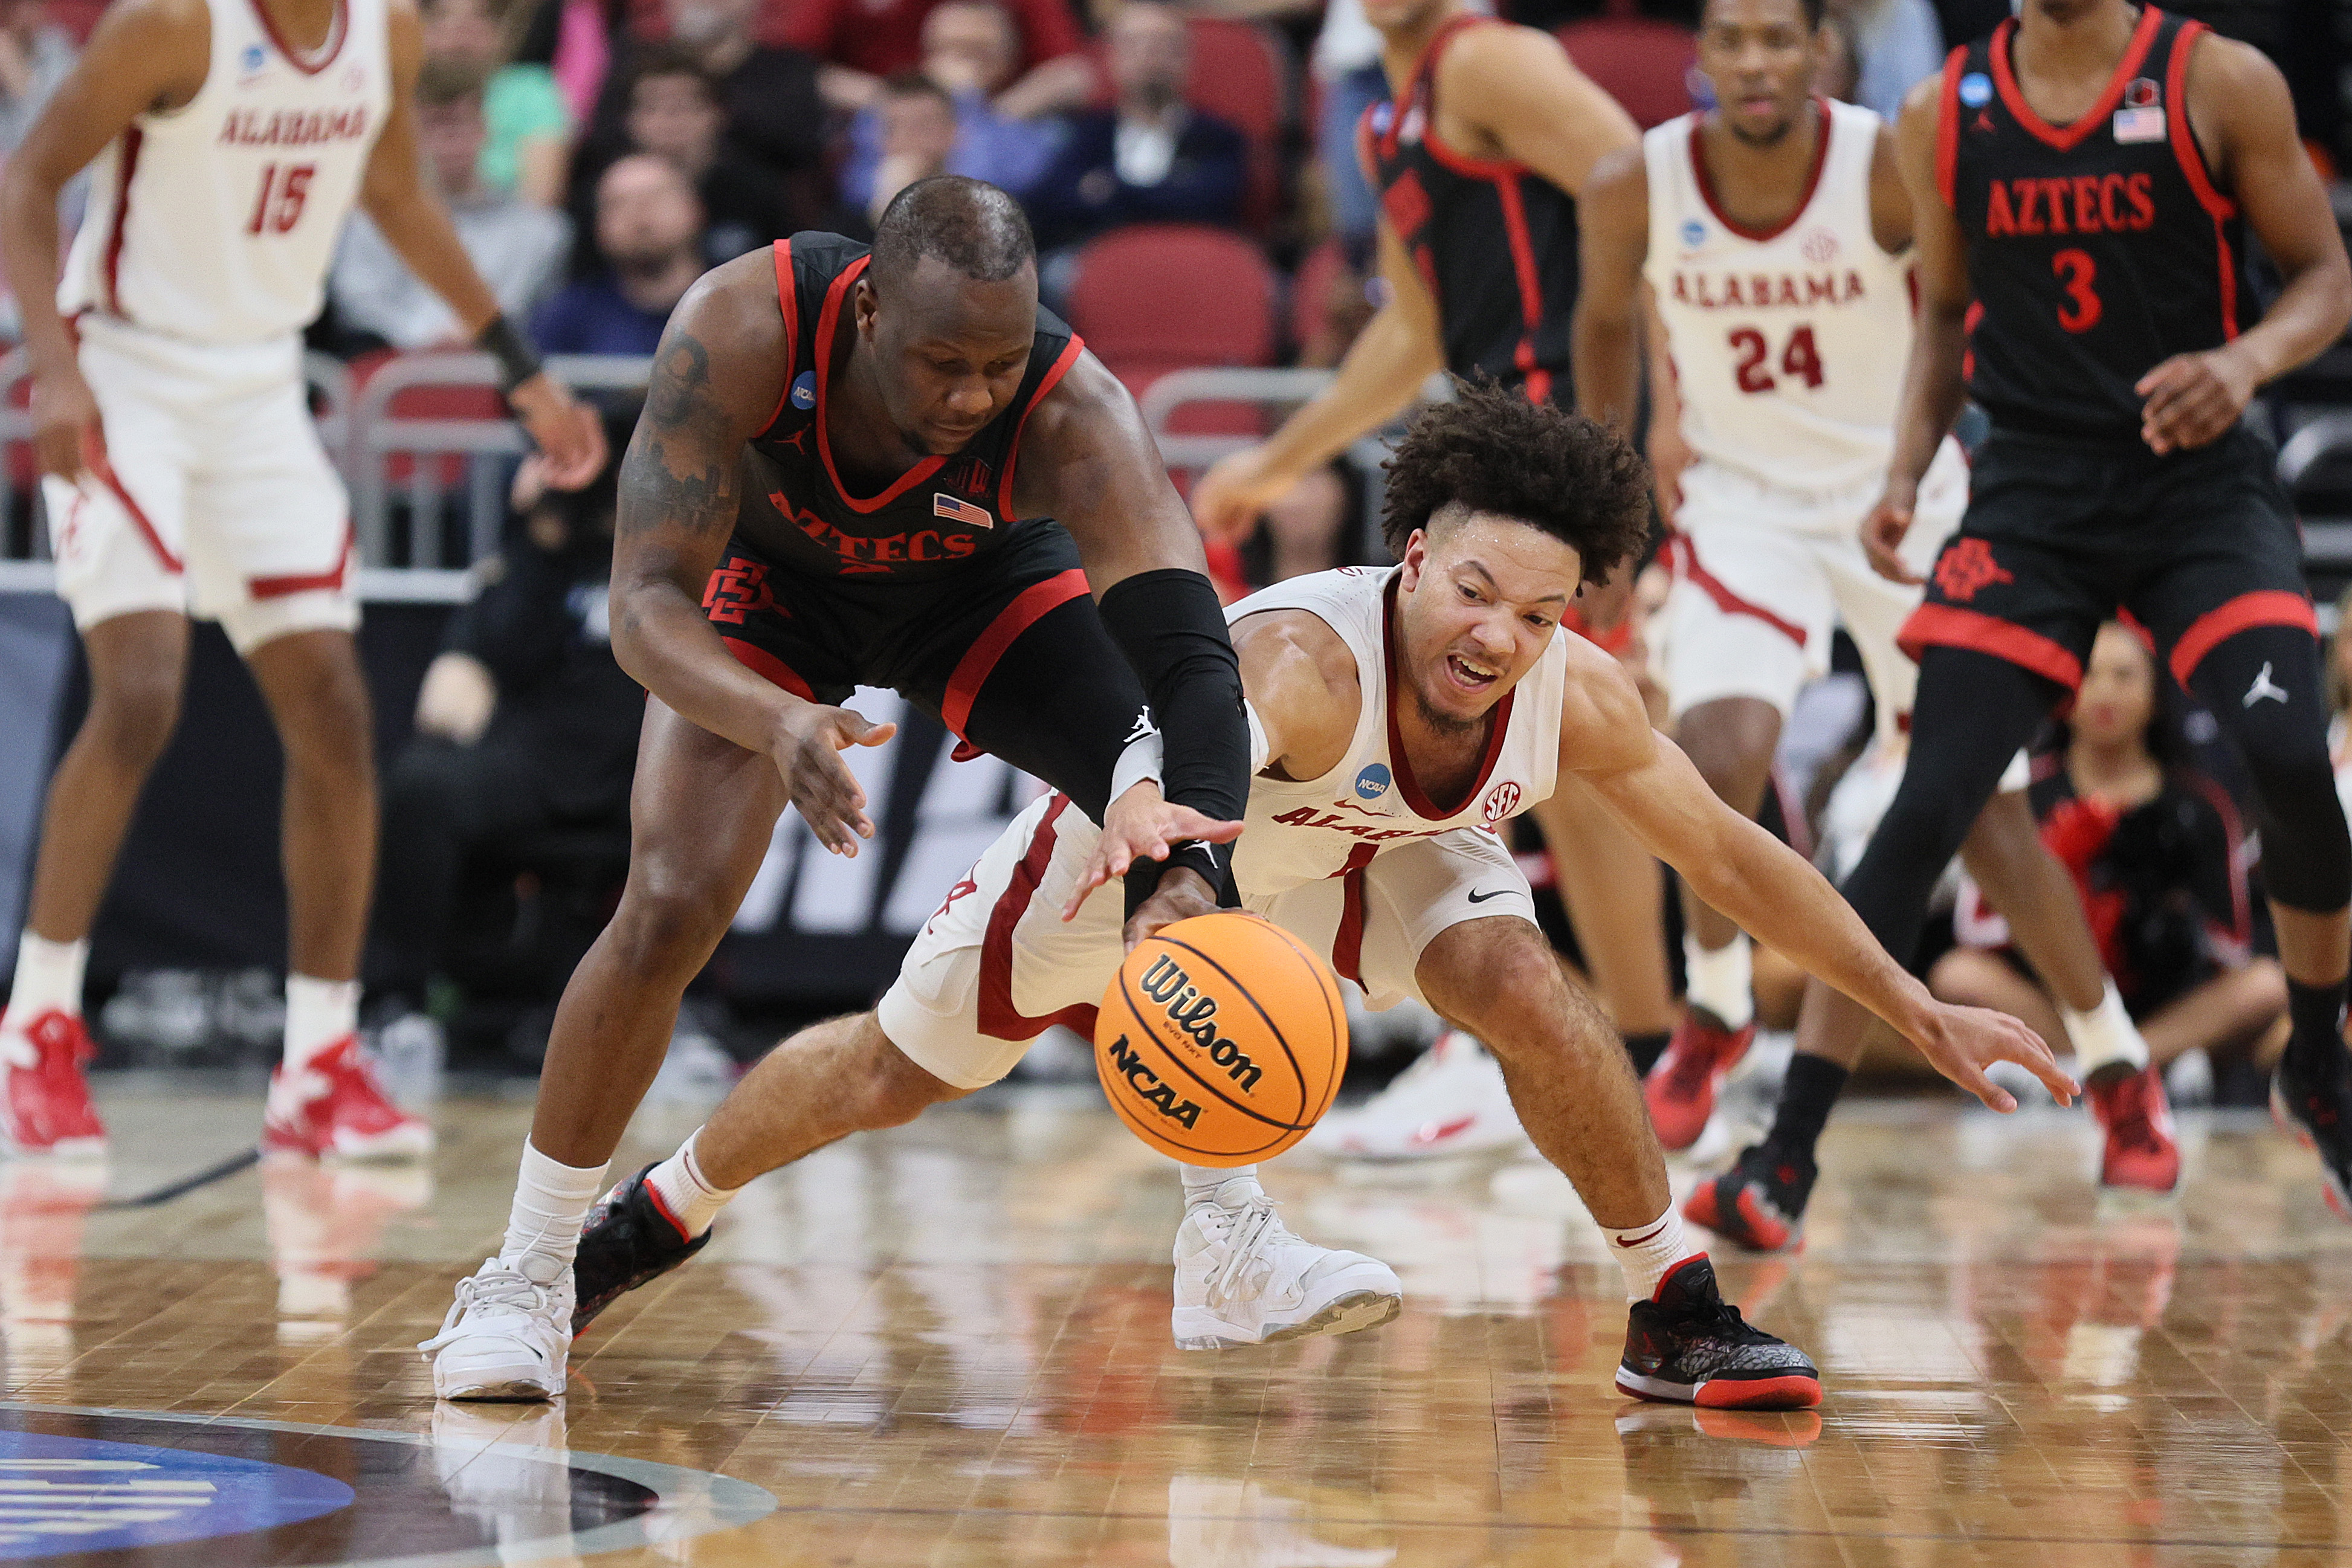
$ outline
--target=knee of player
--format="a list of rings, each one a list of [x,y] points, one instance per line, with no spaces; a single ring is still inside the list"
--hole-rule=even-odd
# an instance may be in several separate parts
[[[1684,716],[1675,729],[1675,741],[1717,795],[1743,807],[1768,778],[1780,722],[1779,713],[1764,701],[1741,696],[1701,704]]]
[[[178,665],[149,670],[117,669],[94,687],[86,724],[94,738],[120,761],[142,767],[153,764],[167,746],[181,713],[183,672]]]
[[[932,1105],[962,1097],[967,1092],[944,1082],[913,1061],[888,1040],[871,1013],[862,1019],[858,1033],[865,1079],[863,1124],[868,1127],[897,1126],[911,1122]]]
[[[1573,999],[1555,956],[1536,927],[1522,921],[1497,921],[1500,929],[1475,948],[1446,961],[1439,989],[1446,997],[1446,1014],[1489,1045],[1499,1055],[1510,1055],[1523,1041],[1531,1044],[1553,1032]]]
[[[708,879],[660,864],[658,856],[640,856],[634,864],[611,925],[632,964],[663,967],[684,956],[697,968],[722,934],[734,908],[725,893]]]

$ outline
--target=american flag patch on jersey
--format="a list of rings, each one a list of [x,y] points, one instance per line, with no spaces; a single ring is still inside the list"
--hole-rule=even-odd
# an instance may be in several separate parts
[[[934,516],[976,528],[992,529],[994,518],[986,509],[945,493],[934,492]]]

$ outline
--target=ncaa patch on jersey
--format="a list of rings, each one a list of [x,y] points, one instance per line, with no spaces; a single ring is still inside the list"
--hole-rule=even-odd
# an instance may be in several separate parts
[[[1685,221],[1681,226],[1679,233],[1680,241],[1685,248],[1696,249],[1703,244],[1706,238],[1706,226],[1700,220],[1694,218]]]
[[[814,371],[803,371],[793,382],[790,392],[790,402],[794,408],[804,411],[813,407],[816,398]]]
[[[1962,77],[1958,89],[1958,96],[1961,102],[1970,108],[1980,108],[1989,102],[1993,95],[1993,88],[1990,78],[1983,72],[1971,72]]]
[[[245,78],[250,78],[260,72],[267,63],[267,54],[262,45],[255,43],[248,45],[242,52],[240,57],[240,69]]]
[[[1363,768],[1356,777],[1353,786],[1354,791],[1360,799],[1369,801],[1377,800],[1391,788],[1391,776],[1389,768],[1380,763],[1371,763]]]

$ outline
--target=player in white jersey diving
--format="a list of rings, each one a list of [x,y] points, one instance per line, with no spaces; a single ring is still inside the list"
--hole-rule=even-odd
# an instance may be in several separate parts
[[[1656,632],[1676,740],[1721,798],[1748,815],[1760,806],[1781,725],[1804,683],[1826,673],[1833,626],[1842,621],[1858,645],[1877,705],[1881,744],[1899,747],[1917,671],[1895,642],[1921,591],[1876,574],[1857,538],[1894,446],[1893,408],[1913,333],[1912,214],[1885,124],[1870,110],[1813,98],[1809,88],[1832,36],[1822,29],[1822,0],[1709,0],[1702,17],[1698,64],[1715,84],[1717,106],[1653,128],[1638,153],[1610,158],[1596,172],[1583,204],[1583,284],[1575,316],[1576,382],[1584,412],[1622,423],[1633,417],[1645,286],[1664,336],[1653,343],[1650,447],[1675,581]],[[2009,915],[2022,949],[2066,1002],[2065,1019],[2107,1138],[2104,1182],[2169,1191],[2179,1174],[2158,1075],[2102,964],[2070,876],[2042,843],[2024,797],[2019,786],[1989,804],[1963,852],[1973,875]],[[1753,1039],[1748,937],[1685,883],[1689,1014],[1645,1084],[1645,1097],[1667,1148],[1688,1147],[1705,1128],[1717,1083]],[[1811,1182],[1811,1160],[1784,1174],[1769,1147],[1698,1193],[1685,1213],[1756,1245],[1785,1243],[1776,1193]],[[1905,546],[1923,570],[1958,524],[1968,497],[1966,460],[1948,437],[1920,489],[1919,519]],[[1820,1059],[1800,1058],[1794,1071],[1823,1071]]]
[[[76,67],[9,160],[0,189],[0,259],[21,308],[58,591],[71,608],[90,669],[89,711],[53,779],[9,1003],[0,1020],[0,1133],[16,1154],[94,1152],[105,1137],[80,1070],[90,1050],[79,1007],[88,937],[140,792],[176,722],[193,618],[217,620],[256,678],[285,748],[282,847],[289,910],[285,1059],[271,1081],[263,1144],[318,1156],[411,1157],[430,1148],[431,1131],[385,1099],[356,1046],[357,967],[374,867],[377,822],[369,707],[352,636],[358,621],[349,507],[308,414],[299,332],[320,309],[324,277],[346,216],[359,204],[480,345],[498,355],[509,400],[562,488],[585,484],[605,460],[601,425],[543,372],[467,259],[446,214],[421,179],[411,114],[422,31],[411,0],[116,0]],[[96,159],[90,211],[59,277],[58,191]]]
[[[1486,1043],[1502,1062],[1517,1113],[1538,1148],[1570,1177],[1622,1265],[1631,1310],[1619,1388],[1643,1397],[1728,1406],[1797,1407],[1819,1401],[1816,1369],[1796,1349],[1744,1323],[1684,1234],[1628,1059],[1605,1015],[1565,977],[1537,925],[1528,885],[1495,829],[1559,789],[1585,791],[1651,852],[1680,868],[1702,893],[1913,1040],[1939,1069],[2004,1111],[2015,1105],[1981,1071],[1997,1059],[2024,1063],[2063,1098],[2074,1088],[2031,1030],[2000,1014],[1939,1004],[1873,942],[1818,872],[1717,798],[1678,750],[1651,729],[1635,684],[1613,657],[1559,627],[1577,594],[1638,549],[1647,524],[1646,472],[1629,446],[1602,425],[1486,382],[1419,416],[1391,460],[1384,533],[1401,565],[1296,578],[1229,608],[1253,724],[1254,780],[1234,868],[1244,905],[1324,951],[1381,1007],[1415,997]],[[857,1130],[897,1124],[1002,1078],[1052,1020],[1086,1029],[1124,953],[1115,863],[1080,814],[1049,796],[1010,826],[922,930],[877,1009],[803,1030],[764,1059],[675,1155],[619,1185],[589,1217],[577,1257],[578,1322],[700,1249],[721,1205],[751,1178]],[[1250,1169],[1185,1167],[1171,1328],[1183,1348],[1220,1349],[1374,1326],[1399,1310],[1397,1278],[1373,1259],[1311,1245],[1287,1231]]]

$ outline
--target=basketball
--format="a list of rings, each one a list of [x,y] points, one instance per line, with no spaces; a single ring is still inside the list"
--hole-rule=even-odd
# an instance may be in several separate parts
[[[1345,1071],[1348,1038],[1344,1005],[1336,977],[1325,961],[1292,935],[1267,920],[1230,910],[1171,924],[1129,953],[1100,1005],[1095,1034],[1096,1062],[1104,1091],[1117,1113],[1145,1144],[1174,1158],[1202,1166],[1242,1166],[1271,1157],[1296,1145],[1328,1110]]]

